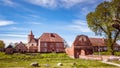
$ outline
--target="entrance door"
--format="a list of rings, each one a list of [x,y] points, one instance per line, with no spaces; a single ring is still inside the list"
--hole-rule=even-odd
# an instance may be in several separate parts
[[[81,54],[81,56],[85,56],[85,50],[82,49],[81,52],[80,56]]]

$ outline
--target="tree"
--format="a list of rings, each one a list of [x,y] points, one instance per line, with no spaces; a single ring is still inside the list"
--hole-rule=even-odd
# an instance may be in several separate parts
[[[87,13],[89,14],[86,16],[87,20],[88,26],[93,32],[95,32],[96,35],[101,35],[99,36],[103,35],[106,39],[106,43],[108,44],[106,44],[108,47],[108,52],[113,55],[114,55],[114,44],[115,44],[117,40],[119,40],[120,35],[120,31],[117,29],[111,26],[113,25],[111,24],[120,23],[115,20],[120,20],[120,0],[111,0],[113,1],[109,2],[106,1],[102,3],[97,6],[94,12]]]
[[[0,48],[4,48],[5,46],[5,45],[4,41],[0,40]]]

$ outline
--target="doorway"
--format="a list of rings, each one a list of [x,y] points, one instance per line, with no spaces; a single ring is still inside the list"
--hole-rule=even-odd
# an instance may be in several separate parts
[[[86,52],[85,54],[85,50],[81,49],[80,54],[81,56],[85,56]]]

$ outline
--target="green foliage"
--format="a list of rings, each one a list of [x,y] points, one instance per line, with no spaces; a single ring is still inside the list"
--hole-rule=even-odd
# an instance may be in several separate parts
[[[0,41],[0,48],[4,48],[5,47],[5,43],[1,40]]]
[[[114,53],[113,46],[119,38],[120,36],[120,31],[112,27],[112,24],[116,23],[113,19],[113,18],[117,18],[120,19],[120,10],[119,12],[120,8],[120,5],[119,7],[120,3],[120,0],[113,0],[110,2],[104,2],[98,5],[95,10],[94,12],[90,12],[87,16],[86,18],[87,18],[88,27],[94,32],[95,32],[96,35],[104,35],[105,39],[106,37],[108,47],[108,51],[112,53],[110,54],[113,54],[114,56]]]

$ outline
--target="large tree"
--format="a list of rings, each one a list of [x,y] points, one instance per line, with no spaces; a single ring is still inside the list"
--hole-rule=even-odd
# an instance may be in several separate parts
[[[120,31],[112,26],[112,24],[119,23],[118,20],[120,20],[120,0],[113,0],[109,2],[106,1],[102,3],[97,6],[94,12],[90,12],[87,16],[86,18],[87,18],[88,27],[94,32],[95,32],[96,35],[101,35],[99,36],[103,35],[106,39],[107,44],[106,44],[108,47],[108,52],[113,55],[114,55],[114,44],[115,44],[117,40],[119,40],[120,35]]]
[[[5,46],[4,41],[0,40],[0,48],[4,48]]]

